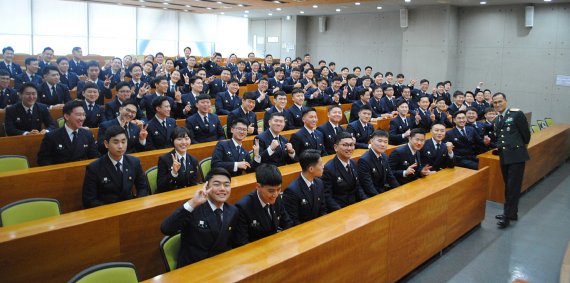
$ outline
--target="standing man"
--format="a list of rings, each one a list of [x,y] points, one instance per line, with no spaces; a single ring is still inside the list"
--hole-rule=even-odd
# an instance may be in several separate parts
[[[525,163],[530,157],[527,150],[527,146],[530,140],[530,132],[528,123],[523,112],[516,108],[507,109],[508,103],[505,94],[498,92],[493,95],[492,99],[493,105],[498,114],[497,118],[494,121],[494,128],[497,135],[497,148],[500,159],[501,169],[505,185],[505,201],[503,214],[495,217],[500,220],[496,223],[500,229],[508,227],[511,220],[517,221],[518,217],[518,205],[524,173]]]

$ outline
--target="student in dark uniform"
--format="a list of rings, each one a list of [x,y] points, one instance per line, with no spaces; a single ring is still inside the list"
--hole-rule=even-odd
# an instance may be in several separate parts
[[[142,110],[138,105],[138,101],[137,103],[134,97],[131,99],[132,95],[132,90],[127,82],[119,82],[115,88],[116,90],[116,98],[105,105],[104,112],[105,120],[112,120],[118,117],[120,113],[119,112],[120,107],[128,100],[134,100],[137,105],[137,111],[134,119],[143,121],[147,121]]]
[[[370,141],[371,146],[369,151],[362,155],[358,162],[358,175],[360,184],[367,197],[372,197],[379,194],[399,186],[399,183],[393,174],[389,164],[387,155],[385,154],[388,144],[388,133],[382,130],[375,130],[372,135]]]
[[[4,109],[11,105],[16,104],[19,100],[18,94],[14,88],[10,88],[10,74],[8,71],[0,69],[0,109]]]
[[[189,132],[186,128],[180,127],[176,127],[173,131],[171,137],[171,141],[174,146],[173,150],[159,157],[158,161],[157,184],[157,191],[158,193],[191,186],[198,184],[197,177],[197,172],[198,160],[194,157],[187,153],[188,148],[191,144],[191,140],[189,136]]]
[[[37,102],[38,87],[32,83],[24,83],[19,90],[19,95],[21,103],[14,104],[6,108],[5,129],[8,136],[35,134],[44,134],[56,128],[54,122],[46,105]]]
[[[191,264],[230,250],[235,244],[234,234],[237,229],[239,212],[237,208],[227,202],[231,192],[231,175],[224,168],[213,168],[206,177],[204,188],[196,191],[195,195],[172,213],[169,217],[163,221],[160,228],[163,234],[172,236],[181,233],[181,242],[178,259],[178,268]]]
[[[232,111],[239,108],[241,106],[242,100],[238,95],[239,87],[238,81],[234,79],[230,79],[228,82],[228,88],[226,91],[218,93],[216,97],[216,111],[218,115],[228,115]]]
[[[68,87],[70,90],[76,87],[78,83],[79,79],[78,75],[76,73],[69,71],[69,62],[67,58],[62,56],[63,57],[59,57],[56,61],[57,66],[60,73],[60,82]]]
[[[113,119],[101,123],[98,130],[98,146],[100,154],[104,154],[108,151],[104,143],[105,131],[112,126],[119,126],[125,129],[128,141],[127,146],[126,153],[142,152],[148,149],[146,140],[148,135],[147,126],[144,126],[141,121],[134,120],[138,107],[135,101],[131,99],[127,99],[119,109],[119,116]]]
[[[369,148],[369,140],[371,136],[374,131],[374,127],[369,123],[371,119],[372,114],[372,110],[369,105],[365,105],[360,108],[358,115],[359,119],[355,121],[348,124],[346,131],[351,134],[356,139],[356,148]]]
[[[285,123],[286,123],[283,130],[289,130],[289,128],[287,124],[287,120],[289,116],[288,112],[285,108],[287,103],[287,95],[282,91],[278,91],[273,95],[274,97],[274,105],[264,113],[264,120],[263,118],[264,124],[264,130],[267,130],[269,127],[269,120],[270,116],[274,113],[281,113],[284,115],[285,119]]]
[[[459,91],[455,91],[453,95],[453,101],[449,107],[448,106],[448,111],[452,116],[457,112],[461,110],[462,111],[466,111],[467,107],[464,103],[465,101],[465,95],[463,92]]]
[[[214,53],[213,53],[209,59],[209,60],[204,63],[203,62],[203,66],[206,71],[208,77],[215,76],[219,76],[225,68],[221,66],[220,66],[222,59],[222,54],[217,52],[216,52]]]
[[[239,210],[239,218],[235,236],[236,245],[240,246],[266,237],[282,231],[292,226],[293,224],[286,211],[280,193],[282,189],[282,177],[277,167],[273,165],[264,164],[256,169],[256,189],[245,196],[236,203],[236,206]]]
[[[179,104],[177,101],[177,113],[174,115],[178,118],[186,119],[192,115],[198,112],[196,102],[197,104],[197,97],[202,94],[203,86],[203,82],[202,78],[194,76],[188,79],[189,87],[189,92],[182,94],[181,102]]]
[[[96,84],[99,88],[99,93],[100,95],[97,104],[104,105],[104,100],[105,98],[109,99],[112,98],[112,95],[110,87],[111,80],[109,79],[103,81],[98,78],[100,71],[99,64],[95,61],[90,61],[87,65],[87,81],[80,80],[77,85],[77,99],[83,99],[82,95],[84,86],[86,82],[91,82]]]
[[[419,99],[418,108],[415,114],[416,121],[418,121],[418,115],[419,117],[419,122],[417,125],[418,128],[420,128],[426,132],[432,129],[431,128],[434,123],[435,119],[435,115],[431,115],[433,114],[432,108],[431,110],[430,105],[429,97],[424,95],[420,95],[418,99]]]
[[[291,72],[291,76],[285,79],[283,83],[283,88],[281,89],[287,93],[292,93],[294,89],[301,89],[305,86],[301,83],[300,76],[301,72],[302,71],[297,68],[293,68]]]
[[[423,130],[419,129],[412,129],[408,138],[409,142],[405,145],[399,147],[390,153],[389,164],[399,184],[402,185],[415,180],[426,175],[430,174],[431,167],[430,165],[421,163],[421,150],[424,145],[425,137]]]
[[[394,96],[394,91],[392,85],[388,85],[382,89],[385,95],[381,98],[380,103],[382,109],[382,113],[395,113],[396,110],[397,112],[397,104],[396,99]]]
[[[352,122],[359,120],[359,113],[361,108],[365,105],[369,105],[370,97],[370,90],[366,89],[360,87],[355,90],[358,100],[354,101],[352,104],[349,116],[349,123]],[[373,112],[371,118],[375,118],[378,116],[375,116]]]
[[[258,131],[256,114],[253,111],[256,102],[255,97],[256,96],[255,92],[246,92],[243,96],[243,101],[242,105],[238,108],[230,112],[227,119],[227,124],[230,125],[234,122],[233,121],[239,118],[246,120],[248,122],[247,127],[247,135],[258,135]],[[228,138],[230,136],[228,132]]]
[[[15,77],[15,88],[18,89],[25,83],[31,82],[32,83],[39,87],[42,83],[41,73],[39,75],[39,63],[36,57],[29,57],[25,59],[26,71],[20,74]]]
[[[406,117],[409,112],[408,104],[404,101],[400,101],[397,107],[398,112],[398,116],[390,120],[390,145],[400,145],[406,143],[412,129],[417,127],[416,119],[412,116],[413,117]]]
[[[289,116],[287,119],[288,129],[297,129],[303,127],[302,113],[306,110],[310,108],[303,106],[304,100],[304,95],[302,89],[294,89],[292,93],[292,98],[294,103],[291,107],[287,109]]]
[[[283,200],[287,214],[288,214],[294,226],[311,220],[327,214],[326,200],[324,191],[325,189],[322,180],[318,178],[322,176],[324,168],[322,159],[319,151],[310,149],[302,153],[299,158],[302,171],[299,177],[289,184],[283,194]]]
[[[98,128],[101,122],[105,121],[104,113],[104,109],[105,108],[95,103],[98,99],[99,95],[99,90],[96,84],[88,82],[85,86],[83,90],[83,96],[84,98],[83,105],[85,112],[85,120],[83,124],[85,127],[94,128]]]
[[[216,114],[210,113],[211,107],[211,102],[209,96],[204,94],[202,94],[197,97],[195,108],[197,109],[197,113],[194,114],[186,119],[186,127],[189,131],[189,136],[193,144],[214,141],[220,141],[225,139],[225,134],[219,118]]]
[[[148,135],[147,138],[147,148],[152,149],[159,149],[172,147],[170,138],[172,131],[176,126],[176,120],[169,117],[171,109],[169,99],[165,96],[159,96],[152,101],[152,106],[156,113],[154,117],[148,121],[147,126]]]
[[[466,111],[466,117],[467,121],[466,126],[472,128],[476,131],[479,136],[484,138],[486,136],[491,139],[491,143],[488,145],[477,145],[477,155],[488,151],[492,148],[496,147],[496,143],[493,143],[490,135],[488,134],[492,131],[493,125],[487,125],[486,123],[479,121],[478,112],[477,108],[473,107],[468,107]]]
[[[169,103],[170,112],[168,116],[174,116],[171,114],[176,113],[176,104],[172,98],[166,95],[168,87],[168,80],[163,76],[158,76],[154,81],[156,88],[154,93],[139,92],[136,98],[139,104],[140,108],[144,110],[146,114],[147,119],[151,119],[154,117],[155,113],[153,102],[156,98],[161,97],[165,97]]]
[[[69,61],[69,65],[70,71],[76,73],[78,76],[87,75],[88,71],[88,67],[86,63],[85,62],[81,60],[83,56],[81,47],[74,47],[72,50],[72,55],[73,57],[71,61]]]
[[[179,70],[184,70],[182,69],[187,68],[187,62],[188,58],[190,58],[192,50],[190,47],[185,47],[183,51],[184,53],[184,57],[177,58],[175,62],[175,67],[178,67]]]
[[[439,171],[445,168],[453,168],[455,163],[454,160],[453,143],[449,142],[444,142],[446,131],[445,126],[441,124],[434,124],[431,129],[432,138],[425,141],[424,145],[421,151],[421,164],[431,165],[431,170],[435,172]]]
[[[216,98],[218,93],[222,93],[227,91],[229,82],[231,78],[231,71],[227,68],[223,68],[221,72],[220,77],[213,80],[210,84],[210,94],[211,98]]]
[[[325,164],[322,179],[325,189],[325,194],[328,194],[327,201],[327,211],[331,212],[363,200],[367,198],[363,191],[358,178],[356,162],[350,159],[355,149],[355,142],[351,134],[347,132],[340,132],[336,137],[334,148],[336,152],[336,156]]]
[[[262,77],[263,79],[263,75],[260,71],[260,63],[256,61],[251,64],[251,70],[250,72],[246,72],[245,77],[245,82],[248,84],[257,84]]]
[[[283,91],[283,85],[285,78],[284,70],[280,67],[276,67],[278,68],[275,68],[275,76],[272,78],[268,79],[268,90],[269,92],[274,94],[278,91]]]
[[[402,86],[401,90],[402,90],[401,94],[402,94],[396,101],[397,105],[400,101],[404,101],[408,103],[409,113],[414,116],[416,112],[419,107],[417,100],[416,100],[411,97],[411,93],[410,88],[409,86]]]
[[[83,123],[85,119],[85,112],[81,101],[74,100],[66,103],[63,110],[65,122],[65,126],[45,134],[41,144],[38,155],[38,165],[42,166],[89,159],[98,157],[99,155],[93,135],[90,131],[83,128]]]
[[[329,103],[332,104],[349,103],[345,101],[347,97],[342,97],[344,89],[341,86],[342,79],[338,77],[334,77],[331,81],[331,86],[329,87],[325,90],[325,94],[329,97]]]
[[[19,75],[23,72],[20,66],[20,65],[17,64],[13,62],[14,56],[14,50],[12,47],[8,46],[9,47],[5,47],[2,49],[3,55],[3,59],[4,59],[0,64],[0,70],[6,70],[11,78],[14,78]]]
[[[231,127],[228,128],[232,135],[229,140],[220,141],[217,143],[212,156],[212,160],[211,164],[212,168],[217,167],[224,168],[234,176],[240,175],[254,171],[258,164],[257,162],[253,162],[249,152],[244,148],[242,143],[244,138],[247,136],[248,123],[249,122],[241,118],[239,118],[232,121],[232,124],[227,124]],[[258,156],[259,152],[254,152],[254,156]]]
[[[268,122],[269,124],[269,129],[258,135],[255,140],[255,143],[259,148],[260,157],[255,156],[254,159],[259,159],[257,163],[268,164],[272,164],[276,166],[280,166],[297,162],[297,157],[292,145],[287,138],[281,135],[286,122],[284,113],[272,113]]]
[[[316,110],[313,108],[309,108],[304,110],[302,114],[302,120],[304,124],[300,129],[291,136],[291,143],[296,153],[296,154],[300,155],[303,151],[310,149],[314,149],[320,152],[321,156],[328,155],[324,146],[324,139],[322,133],[316,130],[318,120]]]
[[[436,107],[433,111],[434,119],[431,120],[435,123],[439,123],[445,125],[446,128],[450,128],[454,126],[452,117],[448,112],[448,106],[447,106],[444,97],[440,97],[435,100]]]
[[[332,105],[328,107],[328,114],[327,112],[328,121],[318,127],[317,130],[321,132],[323,136],[325,149],[328,155],[335,154],[334,145],[336,141],[336,135],[341,132],[347,131],[339,125],[342,119],[342,108],[338,105]]]
[[[490,137],[481,137],[473,127],[466,127],[466,123],[467,121],[465,111],[460,110],[454,114],[454,121],[457,126],[447,132],[445,140],[453,143],[456,156],[455,161],[457,166],[463,167],[475,170],[477,170],[479,161],[477,157],[478,147],[487,146],[490,144]]]
[[[268,90],[268,81],[264,78],[263,78],[259,80],[258,86],[258,90],[255,91],[255,108],[251,111],[256,112],[263,112],[267,110],[271,107],[272,107],[272,104],[269,97],[270,94]]]
[[[305,99],[309,107],[322,106],[332,104],[332,100],[326,92],[328,85],[328,79],[321,78],[316,80],[316,87],[312,87],[307,90],[305,94]]]
[[[71,100],[69,89],[66,85],[60,83],[60,74],[57,66],[50,65],[43,68],[43,73],[44,83],[41,84],[40,88],[39,99],[40,103],[46,104],[50,108],[61,109],[65,103]]]
[[[527,148],[531,136],[528,123],[523,112],[518,109],[507,109],[508,104],[505,93],[494,93],[492,99],[493,105],[498,114],[494,124],[495,132],[497,135],[497,148],[500,159],[501,169],[505,185],[505,201],[503,214],[495,217],[499,220],[497,224],[499,228],[505,228],[509,226],[511,220],[518,220],[518,205],[524,173],[525,164],[530,158]]]

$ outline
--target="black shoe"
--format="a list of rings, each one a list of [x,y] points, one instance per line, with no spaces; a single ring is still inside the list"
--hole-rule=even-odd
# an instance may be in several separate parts
[[[506,219],[502,219],[504,220],[499,220],[497,223],[499,229],[503,229],[509,226],[510,224],[510,220]]]
[[[501,214],[500,215],[496,215],[495,218],[499,220],[501,220],[505,219],[505,215]],[[518,219],[518,216],[514,216],[516,217],[509,217],[508,220],[515,221],[519,220]]]

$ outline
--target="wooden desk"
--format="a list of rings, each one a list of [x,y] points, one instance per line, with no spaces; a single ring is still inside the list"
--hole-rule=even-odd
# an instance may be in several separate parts
[[[523,182],[521,190],[523,192],[561,164],[565,162],[570,156],[570,124],[556,124],[531,135],[531,139],[528,148],[531,159],[526,162]],[[487,188],[488,188],[488,194],[487,199],[495,202],[504,203],[505,199],[504,193],[505,189],[499,162],[499,155],[493,155],[490,151],[477,156],[479,157],[479,169],[488,166],[490,170]]]
[[[112,261],[129,261],[136,265],[138,274],[144,279],[163,273],[164,269],[159,250],[159,243],[163,236],[159,229],[161,222],[185,201],[189,199],[201,185],[191,187],[71,213],[17,225],[0,228],[0,273],[4,282],[65,282],[81,270],[97,263]],[[234,203],[255,188],[255,178],[253,173],[232,178],[232,192],[229,202]],[[297,163],[280,167],[284,184],[288,184],[300,174],[300,165]],[[359,149],[354,152],[355,159],[359,158],[366,150]],[[328,156],[323,158],[326,162],[334,156]]]
[[[0,173],[0,188],[2,188],[2,194],[0,194],[0,207],[12,202],[28,198],[40,197],[53,198],[58,200],[64,213],[81,210],[83,209],[82,202],[82,191],[83,181],[85,174],[85,167],[94,160],[80,161],[54,165],[45,166],[3,173]],[[143,152],[131,154],[139,158],[144,171],[156,165],[160,156],[170,151],[171,148]],[[200,160],[212,155],[217,142],[209,142],[189,146],[188,153]],[[245,139],[243,143],[245,149],[251,150],[253,143],[253,135]],[[289,138],[296,130],[282,132],[283,136]]]
[[[197,282],[348,282],[395,282],[452,243],[483,220],[485,211],[485,187],[481,180],[487,177],[488,169],[477,171],[457,167],[453,169],[446,169],[428,177],[410,183],[396,189],[247,245],[174,271],[153,278],[145,282],[161,283],[170,282],[182,282],[190,279]]]

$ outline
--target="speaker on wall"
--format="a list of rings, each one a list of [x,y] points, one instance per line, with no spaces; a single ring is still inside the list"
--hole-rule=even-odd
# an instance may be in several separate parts
[[[400,27],[403,28],[407,28],[408,26],[408,9],[404,8],[400,9]]]
[[[525,27],[533,27],[534,21],[534,6],[526,6],[525,9]]]
[[[319,28],[319,32],[324,33],[326,30],[326,17],[324,16],[320,16],[318,19]]]

